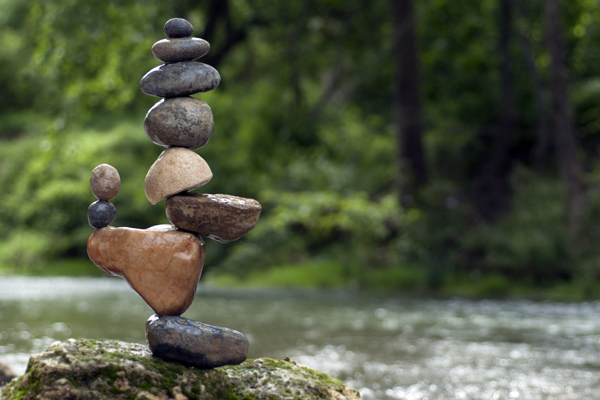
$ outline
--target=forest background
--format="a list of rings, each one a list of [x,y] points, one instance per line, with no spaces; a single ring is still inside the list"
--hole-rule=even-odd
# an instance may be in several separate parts
[[[167,222],[163,202],[153,207],[144,196],[144,175],[163,149],[149,141],[143,131],[144,114],[158,100],[139,92],[140,77],[160,63],[151,55],[151,45],[164,37],[162,26],[171,17],[184,17],[194,24],[195,35],[211,42],[211,52],[201,60],[219,69],[223,83],[214,91],[196,96],[212,106],[216,130],[207,146],[197,151],[211,166],[215,178],[198,191],[256,198],[264,208],[256,228],[237,242],[223,244],[207,239],[206,279],[216,284],[345,287],[478,295],[518,295],[580,299],[600,296],[600,157],[600,0],[315,0],[283,1],[269,0],[145,1],[0,0],[0,224],[0,270],[6,273],[41,274],[102,274],[86,257],[86,242],[91,231],[85,211],[94,198],[88,188],[91,169],[106,162],[119,169],[123,187],[114,201],[118,214],[112,225],[142,228]]]

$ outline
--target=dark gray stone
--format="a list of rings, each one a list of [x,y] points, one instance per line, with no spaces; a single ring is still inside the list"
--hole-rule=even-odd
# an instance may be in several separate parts
[[[116,210],[113,204],[107,201],[102,200],[98,200],[90,205],[88,209],[88,221],[91,226],[98,229],[108,226],[114,219],[116,215]]]
[[[195,150],[205,146],[211,137],[214,129],[214,119],[211,109],[204,101],[186,96],[160,100],[148,111],[144,123],[144,128],[147,135],[155,144],[166,147],[173,146],[185,147]]]
[[[248,339],[241,333],[233,329],[218,327],[176,316],[167,316],[159,317],[155,314],[150,317],[146,324],[146,339],[153,354],[165,360],[170,360],[202,368],[213,368],[226,365],[237,365],[246,360],[249,346]]]
[[[181,39],[164,39],[157,42],[153,45],[152,50],[155,57],[160,61],[167,63],[172,63],[195,60],[202,57],[208,53],[210,49],[210,45],[206,40],[198,38],[185,38]]]
[[[141,90],[146,94],[159,97],[177,97],[188,96],[197,93],[206,92],[215,89],[220,83],[220,76],[217,70],[211,66],[199,62],[189,61],[159,66],[149,71],[142,79],[140,83]]]
[[[193,27],[191,23],[184,19],[180,18],[172,18],[165,23],[164,30],[165,35],[169,38],[183,38],[192,36],[193,32]]]

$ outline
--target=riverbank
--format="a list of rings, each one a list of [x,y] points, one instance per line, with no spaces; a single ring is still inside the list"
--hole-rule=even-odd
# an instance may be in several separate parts
[[[383,293],[445,298],[456,297],[472,298],[549,300],[574,302],[600,299],[600,285],[583,279],[559,282],[548,285],[537,285],[520,282],[513,282],[501,275],[478,276],[474,275],[447,274],[441,278],[436,287],[432,289],[429,274],[416,268],[405,268],[374,270],[368,279],[362,279],[362,284],[345,270],[341,264],[328,262],[309,262],[290,265],[285,265],[258,271],[249,271],[242,275],[224,272],[210,266],[205,269],[201,281],[205,285],[220,288],[292,288],[337,289],[359,291],[374,291]],[[93,265],[89,260],[76,258],[47,263],[36,267],[29,267],[18,269],[0,268],[0,275],[94,277],[107,276],[103,271]]]

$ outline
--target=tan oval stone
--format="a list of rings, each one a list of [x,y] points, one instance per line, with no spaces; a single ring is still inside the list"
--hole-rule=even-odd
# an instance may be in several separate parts
[[[177,227],[224,243],[238,239],[248,232],[256,225],[262,209],[260,203],[256,200],[229,195],[219,194],[205,194],[189,193],[170,197],[166,203],[166,214],[170,221]]]
[[[202,57],[208,53],[210,49],[210,44],[206,40],[199,38],[177,38],[173,39],[164,39],[157,42],[153,45],[152,50],[155,57],[160,61],[167,63],[172,63],[195,60]]]
[[[120,190],[121,182],[119,174],[116,168],[108,164],[101,164],[94,168],[91,175],[90,182],[91,190],[94,196],[101,200],[107,201],[115,197]]]
[[[170,225],[159,225],[145,230],[122,227],[107,227],[95,230],[89,238],[87,246],[88,255],[92,262],[108,274],[123,277],[129,284],[159,316],[179,316],[188,309],[194,298],[197,285],[202,270],[205,254],[205,247],[201,239],[191,233],[180,231]]]
[[[194,152],[186,148],[180,147],[173,147],[164,151],[150,168],[145,180],[145,192],[148,199],[153,205],[164,199],[176,194],[196,189],[208,183],[212,178],[213,174],[205,160]]]
[[[212,112],[207,103],[201,100],[190,97],[175,97],[161,100],[150,109],[145,117],[144,128],[147,135],[155,144],[166,147],[171,146],[187,147],[193,150],[203,147],[207,144],[212,135],[214,127],[214,120]]]

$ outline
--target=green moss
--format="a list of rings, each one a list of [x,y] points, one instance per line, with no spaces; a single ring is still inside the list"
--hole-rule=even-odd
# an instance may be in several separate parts
[[[301,398],[309,400],[322,398],[327,395],[329,389],[342,391],[344,387],[342,383],[323,373],[298,366],[295,362],[267,358],[247,361],[237,366],[229,366],[206,370],[187,367],[178,363],[169,362],[150,356],[136,354],[140,347],[126,347],[129,351],[121,351],[123,343],[114,341],[99,341],[83,339],[69,344],[75,348],[55,348],[50,352],[31,362],[27,374],[28,383],[26,388],[21,387],[22,377],[8,386],[5,390],[6,399],[33,399],[39,397],[43,389],[41,381],[51,384],[57,380],[67,378],[73,387],[85,387],[88,382],[94,382],[94,389],[98,396],[121,398],[135,398],[135,394],[142,390],[155,394],[165,391],[174,397],[176,387],[181,388],[181,392],[190,399],[200,399],[201,389],[216,399],[243,400],[253,400],[264,399],[267,393],[258,394],[261,389],[272,384],[281,384],[280,393],[286,397]],[[57,357],[67,364],[77,365],[66,378],[63,368],[58,372],[39,361]],[[133,390],[115,388],[115,381],[121,378],[128,380]],[[134,362],[138,367],[128,368],[129,361]],[[97,358],[102,353],[102,364],[97,364]]]

